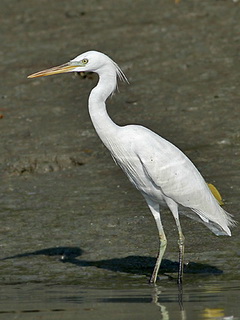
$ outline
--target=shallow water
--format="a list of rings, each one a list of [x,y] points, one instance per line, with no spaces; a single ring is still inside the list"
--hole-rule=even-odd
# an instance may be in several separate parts
[[[169,283],[161,286],[132,286],[126,285],[125,288],[99,289],[85,289],[76,285],[59,286],[47,286],[32,284],[24,285],[2,286],[0,288],[1,295],[0,312],[0,319],[75,319],[77,318],[86,319],[161,319],[165,320],[172,319],[179,319],[183,320],[188,319],[240,319],[239,302],[240,282],[228,283],[220,282],[204,282],[200,285],[192,286],[186,286],[181,294],[177,289],[175,285]]]
[[[214,183],[223,196],[226,210],[234,214],[234,218],[239,222],[239,176],[240,156],[239,105],[239,33],[240,7],[238,1],[136,1],[82,1],[72,0],[65,2],[43,0],[36,2],[11,0],[0,2],[1,34],[0,69],[1,73],[0,94],[1,101],[0,110],[0,178],[0,249],[0,319],[7,319],[143,319],[239,319],[240,283],[240,239],[239,224],[234,228],[232,237],[216,237],[201,224],[182,217],[181,222],[186,241],[184,284],[181,292],[176,284],[177,270],[177,231],[172,217],[166,210],[161,213],[168,240],[168,245],[156,287],[147,285],[158,249],[158,240],[156,226],[141,196],[129,183],[96,136],[87,111],[87,96],[97,79],[90,74],[86,79],[77,76],[65,75],[33,80],[25,79],[29,74],[67,61],[85,50],[94,49],[107,53],[122,67],[130,81],[130,85],[120,85],[121,92],[108,101],[109,113],[118,124],[139,123],[149,127],[181,148],[194,162],[208,182]]]

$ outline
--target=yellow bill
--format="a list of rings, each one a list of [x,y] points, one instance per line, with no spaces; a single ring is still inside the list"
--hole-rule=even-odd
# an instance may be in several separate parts
[[[65,64],[47,69],[44,70],[30,75],[26,78],[33,78],[45,76],[53,75],[57,74],[70,72],[74,70],[77,66],[69,63],[65,63]]]

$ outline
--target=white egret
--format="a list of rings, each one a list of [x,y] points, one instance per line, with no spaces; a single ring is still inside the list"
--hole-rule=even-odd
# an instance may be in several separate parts
[[[131,182],[142,194],[156,222],[159,234],[160,244],[156,263],[150,280],[151,284],[156,282],[157,277],[162,258],[166,249],[167,241],[161,221],[160,208],[167,206],[173,214],[179,234],[179,263],[178,282],[182,283],[184,247],[184,238],[179,219],[179,212],[196,219],[204,224],[217,235],[231,235],[230,227],[234,225],[234,221],[229,214],[221,208],[209,189],[202,176],[190,160],[175,146],[149,129],[139,125],[133,125],[119,126],[112,121],[107,112],[105,102],[117,87],[117,78],[127,81],[126,77],[117,64],[106,55],[96,51],[89,51],[82,54],[65,64],[32,74],[28,78],[38,77],[70,72],[94,72],[98,74],[99,78],[98,84],[90,93],[88,105],[90,116],[97,133],[104,144],[108,149],[115,161],[125,173]]]

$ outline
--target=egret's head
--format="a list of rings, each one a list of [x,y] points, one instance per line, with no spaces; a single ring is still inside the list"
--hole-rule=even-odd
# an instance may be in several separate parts
[[[115,69],[117,75],[123,80],[127,80],[125,76],[117,64],[104,54],[96,51],[89,51],[79,55],[75,58],[68,62],[59,66],[50,68],[30,75],[29,74],[28,78],[32,78],[51,75],[63,73],[74,72],[95,72],[100,73],[104,68],[109,67]]]

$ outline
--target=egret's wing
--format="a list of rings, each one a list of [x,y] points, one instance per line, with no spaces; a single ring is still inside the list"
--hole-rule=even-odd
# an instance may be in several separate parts
[[[150,131],[151,135],[145,134],[145,140],[135,144],[136,148],[136,154],[143,167],[145,173],[148,179],[168,197],[171,198],[178,203],[184,206],[192,206],[190,205],[195,204],[200,192],[206,189],[206,184],[200,173],[193,164],[179,149],[169,142]]]
[[[157,135],[147,130],[144,136],[144,140],[145,148],[143,145],[143,139],[141,143],[136,143],[136,154],[143,167],[146,177],[151,180],[154,185],[161,190],[164,195],[172,199],[179,204],[192,210],[199,215],[204,222],[207,223],[211,221],[217,224],[228,234],[230,234],[229,226],[231,225],[232,220],[228,214],[219,206],[217,201],[212,194],[202,176],[193,164],[179,149],[169,142]]]

